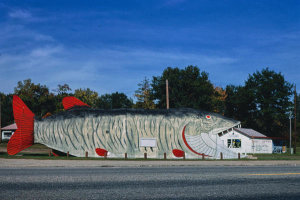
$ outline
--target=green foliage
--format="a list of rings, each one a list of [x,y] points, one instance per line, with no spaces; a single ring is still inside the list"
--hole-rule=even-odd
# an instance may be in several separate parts
[[[297,134],[297,140],[299,144],[300,140],[300,93],[298,96],[297,94],[296,107],[296,127],[297,131],[296,136]],[[300,152],[298,149],[297,152]]]
[[[288,112],[293,109],[292,96],[292,85],[286,81],[281,73],[277,73],[267,68],[259,72],[258,71],[249,76],[244,86],[238,86],[228,85],[225,90],[218,87],[214,87],[209,80],[207,72],[200,72],[199,68],[195,66],[188,66],[183,69],[169,67],[164,70],[161,76],[154,76],[150,85],[149,80],[145,78],[142,82],[138,84],[138,88],[135,93],[137,100],[136,104],[123,93],[119,93],[105,94],[98,97],[98,93],[88,88],[75,90],[74,95],[70,92],[72,91],[68,84],[58,85],[55,94],[49,92],[49,88],[44,85],[36,84],[32,83],[30,79],[18,82],[15,92],[25,103],[32,111],[37,116],[42,116],[49,112],[54,113],[63,110],[62,103],[62,99],[67,96],[74,96],[93,107],[106,109],[123,108],[131,108],[131,107],[148,109],[159,108],[166,109],[166,78],[169,82],[169,92],[170,108],[175,108],[186,107],[216,112],[223,114],[241,121],[243,127],[252,128],[269,136],[284,136],[288,131]],[[12,95],[0,93],[2,113],[2,127],[13,123],[12,102]],[[300,127],[300,94],[297,97],[297,125],[299,131]]]
[[[7,95],[0,93],[1,113],[1,127],[3,127],[11,124],[14,123],[12,107],[12,96],[11,94]]]
[[[152,83],[154,99],[158,101],[158,108],[166,108],[166,81],[168,78],[169,86],[169,98],[170,108],[175,108],[186,107],[190,108],[201,109],[211,111],[213,110],[212,99],[213,94],[214,96],[214,88],[212,84],[208,78],[208,74],[204,71],[200,73],[199,67],[194,66],[188,66],[184,69],[174,68],[169,67],[163,71],[162,76],[153,77]]]
[[[120,93],[116,92],[117,93],[107,94],[101,95],[99,99],[98,98],[97,107],[99,108],[106,109],[110,109],[127,108],[131,108],[133,104],[132,100],[127,97],[124,93]]]
[[[231,117],[241,120],[244,127],[249,127],[257,130],[269,136],[284,136],[287,129],[288,121],[288,116],[287,112],[291,109],[291,103],[290,99],[292,92],[292,85],[286,81],[281,73],[277,73],[267,68],[248,76],[249,77],[243,87],[227,86],[226,90],[227,94],[226,103],[226,114]]]
[[[155,103],[154,105],[152,90],[149,80],[145,77],[143,81],[142,82],[138,84],[138,90],[136,90],[134,95],[137,99],[137,101],[135,105],[134,104],[134,108],[152,109],[155,109]]]
[[[59,84],[57,88],[57,89],[53,90],[58,94],[55,97],[55,101],[56,111],[54,112],[59,112],[64,110],[62,102],[63,98],[69,96],[74,96],[69,92],[73,90],[68,86],[70,85],[66,84],[61,85]]]
[[[31,79],[27,79],[22,82],[20,80],[14,90],[16,95],[18,95],[31,110],[36,116],[40,116],[41,117],[47,113],[48,112],[52,113],[56,110],[55,103],[55,98],[54,94],[49,92],[49,90],[45,85],[35,84],[31,82]]]
[[[98,93],[89,89],[90,88],[84,89],[79,88],[81,89],[76,89],[74,95],[77,98],[90,106],[94,108],[97,106],[98,97]]]

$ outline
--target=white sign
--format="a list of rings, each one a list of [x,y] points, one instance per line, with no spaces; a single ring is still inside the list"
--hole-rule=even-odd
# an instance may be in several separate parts
[[[157,145],[156,139],[154,138],[141,138],[140,141],[140,145],[138,146],[143,147],[156,147]]]

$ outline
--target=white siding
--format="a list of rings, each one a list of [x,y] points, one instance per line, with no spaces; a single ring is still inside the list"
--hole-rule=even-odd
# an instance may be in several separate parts
[[[271,139],[253,139],[246,136],[242,134],[237,131],[233,130],[232,130],[227,133],[221,136],[220,138],[223,142],[226,147],[228,148],[228,147],[227,143],[228,139],[240,139],[241,141],[241,148],[229,148],[230,150],[235,152],[238,153],[272,153],[273,148]]]

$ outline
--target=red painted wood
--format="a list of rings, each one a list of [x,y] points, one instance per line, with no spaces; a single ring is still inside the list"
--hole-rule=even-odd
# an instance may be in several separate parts
[[[172,151],[175,157],[184,157],[185,152],[181,150],[177,149],[173,149]]]
[[[107,156],[108,151],[104,149],[98,148],[95,149],[95,150],[98,155],[101,156]]]
[[[52,151],[53,156],[58,157],[59,157],[59,155],[53,152]]]
[[[7,151],[9,155],[14,155],[27,148],[33,145],[34,141],[34,135],[33,137],[34,127],[34,115],[21,99],[18,96],[14,95],[13,98],[13,110],[14,118],[18,128],[10,139],[7,146]]]
[[[74,97],[64,97],[62,101],[64,109],[67,110],[73,107],[78,106],[85,106],[90,107],[89,105],[84,103],[78,99]]]

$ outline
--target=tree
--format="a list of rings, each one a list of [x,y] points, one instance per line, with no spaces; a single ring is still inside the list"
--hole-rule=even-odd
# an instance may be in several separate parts
[[[269,136],[284,136],[288,127],[288,112],[290,111],[292,103],[291,103],[290,99],[292,92],[292,85],[286,81],[281,73],[277,73],[267,68],[258,73],[258,71],[248,77],[243,87],[227,86],[226,91],[228,96],[226,99],[226,114],[237,119],[242,121],[243,126],[255,129]]]
[[[45,85],[35,84],[31,82],[31,78],[23,81],[19,81],[17,85],[14,90],[16,95],[18,95],[31,110],[36,116],[40,116],[41,117],[47,113],[48,112],[52,113],[56,110],[54,94],[49,92],[49,90]]]
[[[300,128],[300,94],[295,95],[297,96],[296,103],[296,131],[297,129],[296,135],[298,144],[296,145],[300,146],[298,145],[300,140],[299,141],[300,137],[300,130],[299,132]]]
[[[175,108],[186,107],[205,110],[212,111],[213,107],[212,102],[212,97],[214,93],[214,88],[212,84],[208,78],[208,74],[204,71],[200,73],[199,67],[189,65],[185,69],[173,68],[169,67],[164,70],[162,76],[153,77],[152,83],[154,99],[158,101],[158,108],[166,108],[166,84],[165,82],[168,78],[169,84],[169,102],[171,108]]]
[[[70,90],[71,92],[72,90],[69,86],[68,84],[64,84],[62,85],[58,84],[58,88],[54,90],[58,95],[68,95]]]
[[[137,99],[137,101],[135,105],[134,104],[134,108],[152,109],[155,109],[155,104],[153,100],[152,89],[149,80],[145,77],[143,81],[142,82],[138,84],[138,90],[136,90],[134,95]]]
[[[12,106],[12,96],[11,94],[5,95],[5,94],[0,92],[1,112],[1,127],[3,127],[11,124],[14,123],[13,111]]]
[[[77,98],[90,106],[94,108],[97,106],[98,97],[98,93],[89,89],[90,88],[84,89],[79,88],[81,89],[76,89],[74,95]]]
[[[241,121],[243,126],[250,127],[254,129],[258,128],[257,127],[253,120],[253,112],[255,109],[255,104],[253,96],[247,91],[246,90],[244,86],[238,86],[228,85],[226,88],[226,96],[227,94],[225,101],[225,111],[224,115]]]
[[[256,108],[253,114],[253,121],[255,121],[259,129],[263,132],[270,135],[283,135],[287,127],[286,123],[284,123],[288,118],[287,112],[291,109],[290,97],[292,93],[292,85],[284,80],[283,74],[275,72],[267,68],[255,73],[249,77],[245,84],[246,89],[249,93],[253,95]]]
[[[212,100],[213,110],[214,112],[219,113],[223,115],[224,115],[225,111],[225,101],[227,96],[226,92],[227,91],[220,87],[214,87],[214,95],[212,96]]]
[[[99,99],[98,98],[97,107],[99,108],[106,109],[110,109],[127,108],[131,108],[133,104],[132,100],[127,97],[124,93],[122,93],[114,92],[116,93],[108,94],[101,95]]]
[[[60,85],[60,84],[56,87],[58,88],[53,91],[55,91],[57,95],[55,97],[56,101],[55,105],[56,103],[56,111],[54,112],[62,111],[64,110],[62,102],[63,98],[68,96],[72,96],[72,94],[70,92],[73,90],[68,86],[70,85],[66,84]]]

